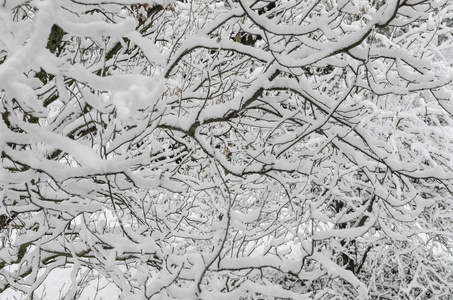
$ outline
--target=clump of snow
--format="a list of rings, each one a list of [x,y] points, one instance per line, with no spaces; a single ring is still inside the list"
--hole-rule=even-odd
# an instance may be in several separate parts
[[[118,91],[113,94],[113,102],[117,110],[117,118],[125,124],[134,123],[136,119],[140,119],[140,112],[153,107],[164,91],[165,85],[163,80],[152,80],[152,86],[135,85],[131,85],[128,90]]]

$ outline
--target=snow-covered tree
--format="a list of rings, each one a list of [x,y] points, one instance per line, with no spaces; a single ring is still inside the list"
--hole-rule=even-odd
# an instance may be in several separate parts
[[[121,299],[418,299],[447,298],[453,289],[453,224],[453,174],[452,31],[453,7],[449,0],[287,0],[151,1],[129,0],[4,0],[0,5],[0,144],[2,167],[0,171],[0,296],[10,293],[32,299],[92,299],[109,288]],[[53,274],[63,274],[59,296],[46,293],[44,286],[60,284],[51,279]]]

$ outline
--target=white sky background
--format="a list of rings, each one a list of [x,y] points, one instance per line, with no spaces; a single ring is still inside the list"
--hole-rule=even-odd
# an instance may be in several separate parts
[[[35,295],[36,299],[51,300],[57,300],[62,299],[62,297],[71,285],[71,274],[72,268],[66,269],[56,269],[52,271],[42,285],[36,290]],[[101,278],[101,280],[94,280],[89,286],[85,288],[82,294],[78,299],[91,300],[117,300],[121,292],[114,284],[108,283],[107,279]],[[10,288],[1,294],[1,299],[10,300],[18,300],[27,299],[27,297],[19,292],[13,290]],[[98,283],[99,291],[96,291]]]

